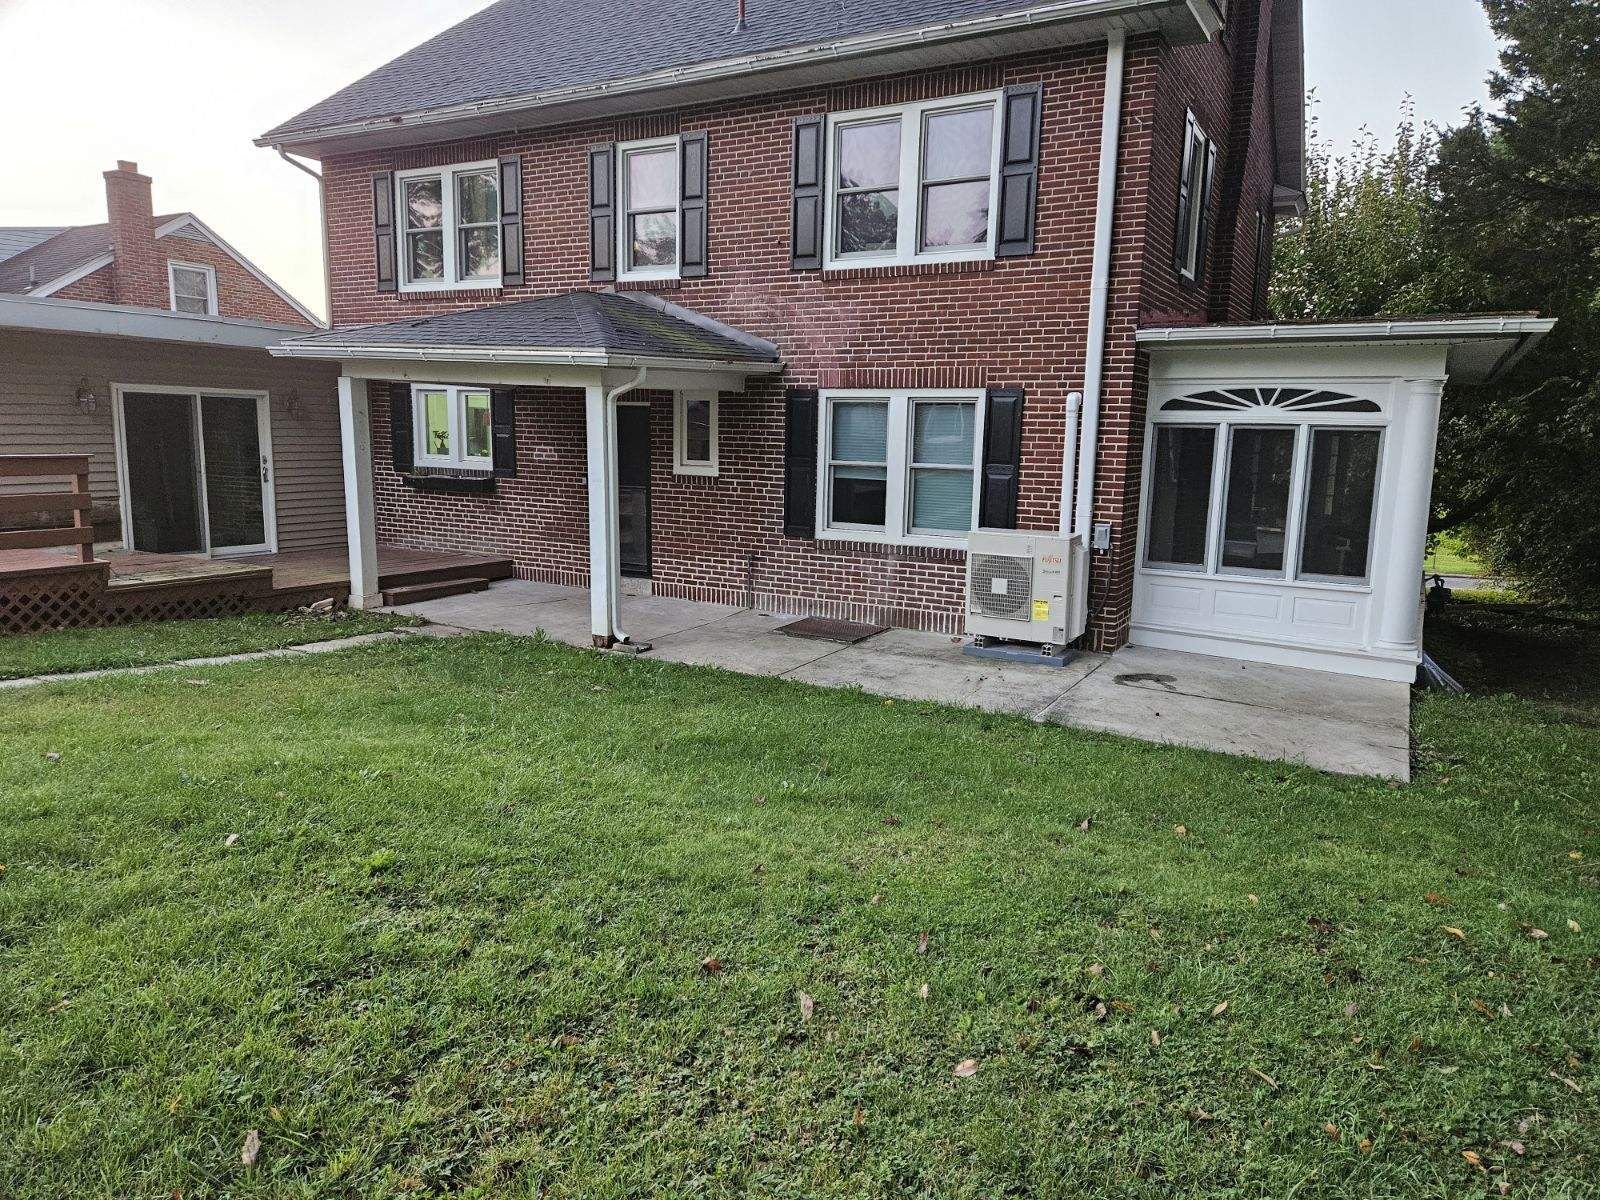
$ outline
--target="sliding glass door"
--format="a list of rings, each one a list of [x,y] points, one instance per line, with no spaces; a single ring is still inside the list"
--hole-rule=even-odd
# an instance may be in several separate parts
[[[275,537],[271,482],[272,471],[268,401],[266,395],[222,392],[186,392],[122,389],[118,395],[119,467],[124,484],[124,543],[134,550],[163,553],[205,553],[219,555],[267,552],[274,548]]]

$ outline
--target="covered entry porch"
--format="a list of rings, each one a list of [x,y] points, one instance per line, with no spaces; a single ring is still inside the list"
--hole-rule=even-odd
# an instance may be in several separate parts
[[[379,537],[374,474],[373,388],[390,397],[391,453],[378,455],[390,489],[397,474],[406,491],[492,496],[503,479],[530,467],[517,435],[521,394],[554,391],[581,397],[587,572],[575,569],[565,581],[587,583],[589,644],[603,647],[640,642],[624,623],[621,583],[629,563],[623,533],[625,492],[618,447],[626,407],[642,393],[671,393],[675,400],[745,392],[747,380],[783,369],[772,343],[648,295],[575,292],[489,308],[299,338],[271,349],[276,356],[337,361],[351,604],[368,608],[381,602],[374,561]],[[487,526],[475,531],[474,522],[487,508],[460,505],[452,510],[450,534],[458,546],[479,536],[487,547],[497,535]],[[523,524],[536,516],[524,491],[521,506],[502,509],[500,519]],[[576,515],[578,507],[567,497],[561,511]]]

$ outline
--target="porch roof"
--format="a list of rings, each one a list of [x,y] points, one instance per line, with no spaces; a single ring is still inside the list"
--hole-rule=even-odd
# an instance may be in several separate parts
[[[767,373],[782,369],[775,344],[706,316],[645,294],[576,291],[534,299],[385,323],[354,326],[286,340],[268,348],[274,356],[345,360],[403,360],[514,363],[605,367],[652,365],[687,368],[729,368],[745,373]]]

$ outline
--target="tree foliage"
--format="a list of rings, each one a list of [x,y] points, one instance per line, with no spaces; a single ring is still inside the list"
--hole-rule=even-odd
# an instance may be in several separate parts
[[[1323,319],[1418,313],[1535,311],[1559,318],[1558,330],[1501,381],[1484,388],[1452,387],[1447,397],[1435,492],[1441,528],[1462,527],[1493,570],[1518,578],[1535,594],[1590,603],[1600,601],[1600,5],[1589,0],[1482,0],[1491,24],[1505,48],[1490,87],[1499,112],[1472,111],[1460,126],[1441,133],[1419,128],[1405,112],[1392,149],[1383,150],[1369,137],[1342,158],[1314,138],[1310,152],[1309,214],[1281,236],[1272,299],[1279,316]]]

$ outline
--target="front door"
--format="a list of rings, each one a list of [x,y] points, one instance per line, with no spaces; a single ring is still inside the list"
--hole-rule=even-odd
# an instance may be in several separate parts
[[[651,471],[649,406],[624,404],[618,406],[617,427],[617,455],[620,568],[622,575],[648,578],[651,573],[650,540],[650,481]]]

